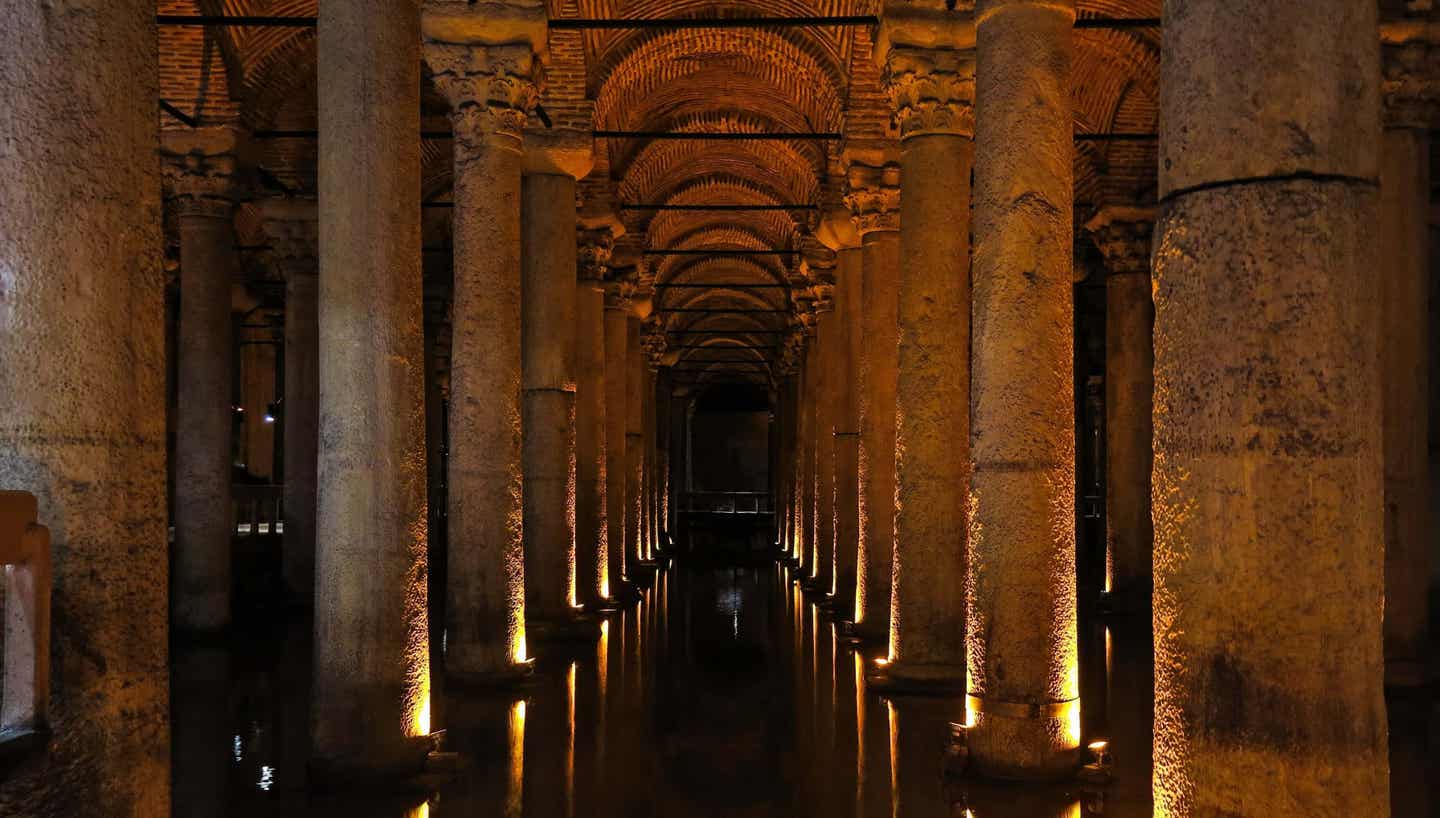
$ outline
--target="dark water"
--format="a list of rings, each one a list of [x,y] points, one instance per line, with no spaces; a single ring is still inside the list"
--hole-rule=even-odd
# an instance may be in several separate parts
[[[1151,703],[1148,626],[1088,623],[1081,628],[1083,721],[1087,739],[1108,738],[1115,758],[1115,781],[1105,790],[1088,792],[1075,785],[1048,788],[950,780],[943,773],[948,722],[960,719],[960,702],[938,698],[885,699],[866,689],[863,671],[875,657],[856,654],[778,568],[678,568],[662,573],[641,604],[609,620],[598,646],[569,656],[541,651],[535,682],[512,695],[436,697],[436,726],[446,728],[446,749],[462,752],[470,764],[434,792],[401,797],[307,794],[305,783],[309,641],[307,624],[279,629],[225,649],[177,651],[174,673],[175,816],[432,818],[624,818],[733,816],[737,818],[1079,818],[1083,816],[1149,816]],[[1392,702],[1394,816],[1425,816],[1439,775],[1425,753],[1436,732],[1432,697]]]

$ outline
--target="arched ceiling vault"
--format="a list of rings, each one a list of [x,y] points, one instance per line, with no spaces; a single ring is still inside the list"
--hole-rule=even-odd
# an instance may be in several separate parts
[[[627,230],[616,251],[643,262],[634,267],[644,284],[656,283],[654,327],[698,333],[669,336],[673,345],[685,339],[684,360],[720,358],[712,348],[760,361],[778,347],[791,319],[785,312],[668,312],[675,309],[792,310],[798,299],[789,284],[809,285],[797,256],[641,256],[641,250],[814,250],[814,210],[737,210],[619,209],[623,205],[670,206],[703,205],[836,207],[845,193],[839,153],[843,143],[829,140],[674,140],[607,138],[596,140],[595,170],[581,185],[584,207],[617,210]],[[563,112],[592,102],[596,129],[640,132],[839,133],[856,142],[893,136],[890,113],[871,54],[873,32],[865,26],[757,29],[611,29],[551,33],[552,59],[572,59],[576,70],[553,71],[541,104]],[[161,32],[162,95],[208,117],[233,117],[254,130],[315,129],[316,41],[313,29],[236,27]],[[1073,59],[1076,132],[1151,134],[1157,129],[1160,31],[1148,29],[1077,31]],[[647,18],[878,15],[882,0],[546,0],[550,18]],[[1076,202],[1084,209],[1115,201],[1153,201],[1156,152],[1153,141],[1081,141],[1075,151]],[[315,16],[318,0],[157,0],[157,11],[169,14]],[[257,153],[261,166],[295,192],[315,190],[316,146],[302,140],[268,140]],[[445,202],[451,182],[451,145],[447,139],[423,142],[423,198]],[[1078,0],[1080,17],[1159,17],[1160,0]],[[422,128],[445,129],[445,106],[424,75]],[[444,244],[449,211],[426,210],[426,244]],[[190,75],[175,66],[196,66]]]

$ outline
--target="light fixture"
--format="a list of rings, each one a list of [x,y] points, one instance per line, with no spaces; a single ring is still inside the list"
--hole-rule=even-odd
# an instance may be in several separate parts
[[[1103,785],[1109,783],[1113,776],[1113,764],[1108,741],[1102,739],[1090,742],[1087,746],[1087,759],[1080,772],[1080,779],[1087,783]]]
[[[263,422],[267,424],[271,424],[275,423],[280,411],[279,406],[280,401],[273,401],[267,404],[265,413],[263,417]]]

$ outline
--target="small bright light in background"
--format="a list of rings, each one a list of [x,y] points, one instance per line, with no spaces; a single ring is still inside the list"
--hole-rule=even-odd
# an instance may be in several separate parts
[[[878,666],[883,667],[888,665],[890,661],[888,657],[882,656],[874,658],[874,663]]]
[[[272,402],[267,405],[264,415],[262,419],[264,423],[269,424],[275,423],[278,415],[278,402]]]
[[[243,741],[241,736],[237,734],[233,739],[233,757],[235,762],[241,762],[243,759]]]

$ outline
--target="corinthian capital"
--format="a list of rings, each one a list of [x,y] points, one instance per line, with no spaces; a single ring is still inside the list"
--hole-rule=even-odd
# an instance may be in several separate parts
[[[182,131],[166,131],[162,138],[163,171],[166,194],[179,215],[227,218],[231,215],[236,193],[236,178],[243,139],[243,132],[231,126],[211,126]]]
[[[1155,213],[1153,208],[1106,205],[1084,227],[1104,258],[1109,275],[1149,275]]]
[[[975,76],[973,2],[957,3],[940,0],[887,0],[874,52],[882,71],[882,79],[899,123],[902,138],[927,134],[974,135]]]
[[[268,242],[268,255],[272,264],[288,279],[293,276],[315,275],[318,271],[318,210],[314,199],[269,199],[260,204],[262,227]]]
[[[847,195],[843,198],[862,237],[875,231],[899,231],[900,185],[900,166],[886,156],[875,152],[853,153],[847,149]]]
[[[492,136],[506,137],[518,148],[526,118],[539,99],[544,73],[540,57],[546,45],[546,13],[542,0],[514,0],[472,3],[447,0],[430,0],[425,5],[422,20],[425,59],[431,70],[437,87],[449,100],[457,148],[468,150],[482,149]]]
[[[1382,25],[1382,95],[1385,126],[1392,128],[1430,128],[1440,111],[1440,26],[1402,23]]]

